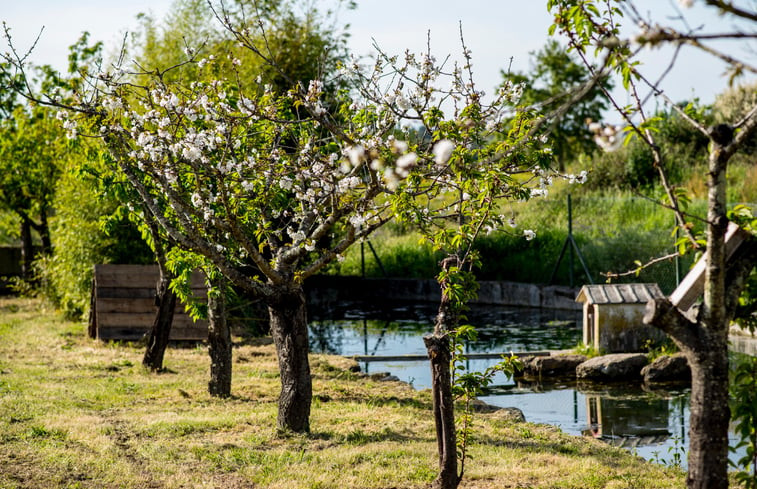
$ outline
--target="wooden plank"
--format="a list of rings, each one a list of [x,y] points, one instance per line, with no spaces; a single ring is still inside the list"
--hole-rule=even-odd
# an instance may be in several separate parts
[[[108,287],[135,288],[155,288],[159,275],[157,266],[153,265],[107,265],[95,265],[94,277],[97,288]]]
[[[670,302],[684,312],[688,311],[699,299],[703,294],[704,290],[705,272],[707,257],[706,251],[701,258],[684,278],[679,285],[670,296]],[[732,222],[728,226],[725,238],[726,254],[726,264],[744,240],[751,235],[739,227],[739,226]]]
[[[131,298],[135,299],[146,298],[154,300],[156,293],[156,289],[153,283],[153,286],[149,288],[137,288],[115,287],[97,287],[97,295],[98,299],[105,298],[122,298],[126,299]]]
[[[428,361],[429,358],[427,354],[407,354],[403,355],[354,355],[350,357],[356,361],[361,362],[389,362],[400,361],[404,362],[411,361]],[[501,352],[479,353],[469,353],[465,354],[466,358],[471,360],[486,359],[499,359],[503,357],[509,357],[511,354],[517,357],[536,356],[551,356],[553,352],[547,351],[534,351],[532,352]]]
[[[148,332],[149,328],[128,327],[120,327],[118,328],[106,328],[98,330],[98,339],[106,340],[138,341]],[[170,336],[170,340],[175,341],[203,341],[207,339],[207,328],[182,328],[172,329]]]
[[[130,288],[152,288],[154,289],[159,278],[159,271],[157,265],[123,265],[102,264],[100,265],[95,265],[94,275],[97,288],[107,287]],[[202,273],[198,271],[192,274],[191,281],[191,288],[196,289],[202,289],[206,287]]]
[[[145,298],[128,299],[120,298],[96,298],[96,314],[111,313],[136,314],[150,314],[154,316],[158,311],[153,299]],[[185,307],[182,303],[177,303],[175,310],[175,316],[188,315]]]
[[[150,287],[140,288],[114,287],[97,287],[97,298],[122,298],[126,299],[133,298],[147,298],[154,299],[156,295],[156,290],[154,284]],[[200,288],[193,288],[191,289],[193,297],[205,301],[206,299],[207,290],[204,286]]]
[[[151,313],[154,315],[157,309],[153,298],[103,298],[98,296],[96,303],[96,309],[99,314],[114,313]]]
[[[92,335],[102,339],[138,340],[151,328],[157,311],[154,301],[159,273],[157,265],[105,265],[95,265],[95,276],[93,282],[93,328]],[[194,322],[187,314],[184,305],[179,303],[176,308],[170,339],[175,340],[203,340],[207,338],[207,321]],[[192,291],[195,297],[205,303],[207,293],[203,275],[198,271],[192,274]]]
[[[100,313],[97,320],[98,324],[98,329],[113,327],[131,326],[148,328],[152,326],[155,315],[154,313],[120,313],[113,312],[109,313]],[[185,327],[196,323],[188,316],[183,314],[177,314],[174,318],[173,325],[176,327]],[[201,324],[207,324],[204,320]]]

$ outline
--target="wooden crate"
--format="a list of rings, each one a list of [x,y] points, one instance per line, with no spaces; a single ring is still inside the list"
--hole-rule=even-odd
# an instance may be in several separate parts
[[[89,330],[89,336],[104,340],[123,340],[132,341],[141,339],[151,328],[157,311],[155,303],[156,285],[159,278],[159,271],[157,265],[95,265],[93,283]],[[189,317],[181,303],[177,303],[170,339],[195,341],[207,339],[208,326],[205,320],[194,321]],[[191,287],[194,296],[205,302],[207,294],[203,276],[197,271],[192,277]]]

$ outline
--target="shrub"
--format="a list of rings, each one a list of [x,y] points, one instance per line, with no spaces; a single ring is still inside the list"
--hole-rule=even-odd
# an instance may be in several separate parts
[[[83,319],[89,309],[93,268],[97,263],[148,263],[152,261],[152,254],[132,224],[125,220],[114,226],[110,234],[106,234],[101,225],[101,219],[114,211],[117,204],[113,201],[98,195],[95,191],[96,186],[92,180],[74,172],[65,172],[59,181],[54,203],[56,213],[50,222],[54,253],[50,256],[39,260],[37,264],[43,295],[56,305],[69,318]]]

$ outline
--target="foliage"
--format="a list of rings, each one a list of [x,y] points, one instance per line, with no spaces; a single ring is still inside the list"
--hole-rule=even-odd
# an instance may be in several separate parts
[[[741,119],[747,115],[748,108],[753,107],[757,104],[757,82],[735,84],[716,96],[712,109],[714,121],[720,123]],[[753,134],[745,144],[741,151],[752,158],[747,160],[753,162],[753,155],[757,152],[757,135]]]
[[[680,351],[677,346],[670,338],[666,337],[662,342],[655,342],[651,340],[646,340],[643,349],[647,350],[647,356],[650,363],[659,357],[670,356]]]
[[[391,230],[393,226],[389,225],[373,235],[358,246],[353,246],[344,253],[343,260],[332,262],[324,272],[329,274],[349,276],[362,276],[364,263],[366,277],[390,277],[431,279],[438,273],[438,263],[442,257],[440,252],[434,252],[430,245],[426,242],[416,233],[406,229],[397,231]],[[371,246],[376,253],[374,257]]]
[[[472,270],[477,280],[496,280],[532,283],[549,283],[562,247],[567,237],[567,220],[566,193],[571,192],[573,200],[573,232],[594,281],[601,281],[607,272],[621,272],[635,268],[634,262],[666,255],[674,251],[675,239],[669,231],[673,221],[668,211],[659,205],[628,192],[615,190],[593,191],[583,187],[571,186],[563,188],[555,185],[548,197],[539,199],[538,206],[528,202],[503,206],[518,220],[515,229],[507,225],[478,237],[472,247],[483,266]],[[438,264],[443,255],[432,250],[416,232],[393,226],[371,236],[370,240],[388,276],[432,279],[438,272]],[[676,287],[676,263],[672,258],[643,269],[640,275],[615,280],[655,282],[668,294]],[[328,273],[360,276],[360,247],[354,247],[347,252],[343,261],[332,264]],[[371,277],[382,277],[384,273],[366,245],[365,250],[366,274]],[[556,272],[554,284],[569,284],[567,255]],[[685,274],[695,258],[692,253],[677,258],[681,274]],[[704,202],[696,200],[689,205],[689,212],[701,216],[704,211]],[[574,258],[574,275],[577,281],[585,280],[578,259]],[[522,238],[523,229],[538,229],[537,237],[529,241]],[[604,216],[600,222],[594,218],[598,215]]]
[[[649,191],[659,183],[655,157],[648,144],[636,137],[632,137],[628,144],[616,151],[588,154],[581,156],[581,161],[590,168],[590,177],[587,181],[587,187],[596,190],[607,190],[613,188],[623,190],[631,189]],[[673,184],[682,184],[701,169],[707,157],[708,138],[690,124],[675,110],[662,109],[655,112],[648,127],[654,132],[656,143],[661,151],[663,168]],[[701,105],[696,101],[686,104],[681,104],[681,109],[705,125],[712,121],[712,114],[708,107]]]
[[[531,54],[532,58],[530,71],[526,73],[501,72],[507,86],[518,85],[522,87],[522,95],[519,100],[515,101],[518,105],[536,107],[540,113],[546,113],[566,103],[571,95],[583,84],[589,82],[591,75],[588,69],[553,38],[539,51]],[[586,121],[600,120],[604,111],[609,107],[607,97],[599,86],[595,84],[580,101],[569,106],[563,115],[553,122],[547,139],[560,169],[564,168],[580,154],[593,154],[596,149],[592,134],[589,130]],[[601,82],[610,90],[613,82],[605,77]]]
[[[460,325],[451,335],[452,341],[451,348],[453,352],[452,369],[453,379],[452,392],[456,401],[461,401],[464,407],[457,421],[458,430],[457,443],[458,456],[462,462],[461,473],[463,472],[469,441],[473,434],[473,426],[472,403],[476,398],[484,393],[486,389],[493,381],[497,374],[503,374],[507,378],[511,378],[518,370],[522,369],[522,363],[517,356],[503,357],[500,362],[489,366],[483,371],[468,371],[466,367],[467,358],[464,352],[466,342],[477,340],[477,333],[475,327],[468,325]]]
[[[757,270],[753,270],[746,281],[744,290],[740,297],[734,316],[734,320],[738,322],[739,326],[753,333],[757,330]],[[755,218],[752,207],[744,205],[738,205],[729,211],[728,216],[731,221],[736,223],[743,229],[753,235],[757,235],[757,218]]]
[[[92,191],[98,184],[90,175],[69,166],[61,175],[56,184],[56,196],[52,203],[57,212],[51,219],[51,237],[56,250],[51,256],[41,259],[37,264],[42,293],[68,317],[80,319],[86,316],[89,311],[93,266],[99,263],[152,263],[152,254],[144,244],[132,223],[125,219],[108,219],[107,231],[104,225],[105,219],[114,214],[119,204],[112,198]],[[85,154],[73,148],[69,155],[73,160],[86,159]]]
[[[312,3],[289,0],[269,0],[262,2],[234,1],[214,6],[205,0],[179,0],[174,3],[166,18],[159,23],[149,15],[140,15],[141,30],[132,34],[129,48],[137,54],[137,62],[142,71],[165,70],[165,81],[179,81],[202,80],[208,82],[235,72],[241,80],[259,80],[259,87],[270,84],[273,92],[280,95],[285,93],[295,85],[307,86],[311,80],[325,80],[325,91],[332,94],[336,89],[338,80],[324,75],[336,72],[337,64],[346,60],[346,31],[339,28],[334,12],[342,7],[353,8],[351,2],[337,1],[332,9],[322,12]],[[255,51],[236,44],[217,17],[221,18],[245,32]],[[204,70],[196,63],[186,63],[186,52],[216,61],[214,69]],[[239,64],[234,68],[235,58]]]
[[[493,212],[497,199],[522,199],[545,194],[550,180],[545,169],[552,153],[541,145],[531,114],[525,111],[506,121],[504,107],[513,100],[514,92],[502,89],[491,104],[486,106],[470,81],[470,52],[465,52],[467,63],[446,74],[429,52],[417,57],[407,52],[403,60],[380,53],[373,68],[363,70],[357,63],[337,73],[320,73],[318,79],[297,80],[297,74],[286,73],[260,40],[268,39],[269,26],[264,20],[249,25],[234,5],[214,12],[227,36],[223,58],[189,46],[182,60],[164,69],[148,70],[139,64],[117,66],[90,79],[90,91],[73,105],[54,100],[67,109],[60,113],[69,136],[98,135],[109,149],[108,163],[113,174],[125,176],[134,191],[126,197],[184,251],[201,257],[251,296],[267,303],[272,316],[273,336],[282,342],[305,329],[304,314],[291,315],[282,311],[291,296],[301,296],[303,281],[336,259],[359,239],[367,236],[397,215],[427,232],[434,247],[460,250],[464,268],[477,263],[470,244],[482,228],[500,226],[506,218]],[[262,79],[244,76],[251,58],[274,70],[288,86],[284,92]],[[286,409],[297,406],[309,415],[309,374],[303,371],[302,402],[282,403],[279,419],[289,429]],[[445,281],[454,300],[460,301],[471,292],[456,268]],[[401,120],[415,120],[429,138],[417,139],[397,126]],[[447,224],[457,217],[476,217],[454,229]],[[282,358],[282,383],[292,361]],[[302,351],[285,348],[281,354],[306,355]],[[353,89],[329,92],[329,86],[349,86]],[[440,77],[448,78],[447,88],[437,88]],[[495,138],[496,132],[509,130],[507,139]],[[310,428],[305,418],[295,431]],[[453,106],[449,114],[441,106],[447,101]],[[192,77],[182,73],[185,67],[196,71]],[[236,57],[239,45],[248,56]]]
[[[606,353],[600,349],[599,350],[593,345],[587,344],[580,340],[572,350],[575,354],[582,355],[586,356],[588,358],[592,358],[598,356],[604,355]]]
[[[50,109],[39,107],[29,109],[18,107],[12,114],[11,118],[0,121],[0,209],[11,211],[23,218],[32,221],[32,225],[42,234],[46,232],[44,222],[50,210],[55,191],[55,185],[60,172],[60,162],[64,157],[66,146],[62,131],[54,118],[54,114]]]
[[[732,450],[737,450],[745,447],[745,455],[731,464],[737,469],[736,478],[746,489],[752,489],[757,488],[757,358],[747,356],[739,360],[733,372],[733,380],[731,384],[731,408],[735,431],[741,441]]]
[[[21,224],[20,217],[15,213],[8,211],[0,211],[0,246],[4,246],[17,244]]]
[[[703,243],[691,230],[690,215],[685,212],[689,199],[687,193],[673,184],[665,165],[665,154],[657,133],[659,118],[649,115],[645,102],[645,90],[661,99],[696,131],[707,145],[707,254],[703,302],[695,318],[685,316],[669,299],[649,301],[644,323],[658,327],[671,336],[691,364],[692,376],[691,424],[687,487],[728,487],[727,435],[729,422],[727,375],[728,358],[727,345],[728,328],[745,278],[754,267],[755,248],[745,247],[747,260],[734,260],[727,268],[725,243],[726,223],[726,170],[731,156],[743,150],[750,135],[757,127],[757,106],[748,107],[746,117],[707,128],[699,113],[690,105],[683,107],[674,104],[641,66],[642,50],[635,47],[668,45],[680,49],[685,43],[727,62],[731,80],[744,73],[745,65],[726,49],[705,47],[701,41],[716,38],[740,38],[743,34],[738,27],[727,33],[705,33],[700,29],[692,31],[684,21],[686,35],[671,25],[664,25],[642,16],[634,6],[618,1],[596,2],[592,0],[549,0],[548,5],[555,15],[551,33],[559,31],[588,65],[589,52],[603,57],[604,66],[620,77],[632,103],[624,107],[612,100],[618,115],[624,119],[629,138],[638,137],[648,148],[666,196],[666,204],[675,212],[678,229],[686,236],[678,245],[701,249]],[[732,2],[705,2],[734,21],[754,22],[757,17],[753,9],[736,7]],[[621,23],[627,18],[639,28],[631,40],[622,39]],[[674,55],[668,70],[674,69]],[[680,2],[686,7],[694,2]],[[749,66],[748,70],[755,73],[755,67]]]

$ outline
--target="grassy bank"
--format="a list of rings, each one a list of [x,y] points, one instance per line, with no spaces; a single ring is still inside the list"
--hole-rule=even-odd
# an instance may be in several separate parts
[[[574,191],[572,202],[573,234],[593,281],[598,284],[606,281],[605,272],[621,273],[636,269],[638,261],[643,263],[674,252],[675,237],[671,233],[674,221],[670,211],[648,200],[627,192],[599,193]],[[548,283],[554,274],[554,283],[569,285],[569,258],[567,253],[558,267],[558,261],[568,233],[567,187],[547,198],[538,198],[526,203],[514,203],[502,212],[515,216],[518,227],[513,229],[508,226],[478,239],[476,245],[481,257],[482,267],[475,272],[480,280],[504,280],[533,283]],[[420,236],[411,230],[390,224],[371,237],[371,244],[379,257],[377,261],[368,246],[354,246],[347,251],[344,261],[331,265],[330,273],[361,276],[364,262],[366,276],[380,277],[384,274],[394,277],[433,278],[438,272],[438,265],[441,255],[422,243]],[[642,271],[639,276],[632,275],[613,281],[656,282],[669,294],[676,286],[675,262],[666,260]],[[574,264],[574,283],[581,284],[588,282],[577,257]],[[681,273],[685,274],[694,259],[690,254],[681,259]],[[692,212],[704,214],[704,202],[697,201],[691,204]],[[523,229],[536,230],[536,238],[530,241],[523,238]]]
[[[209,363],[204,347],[172,349],[167,354],[168,373],[150,374],[140,366],[142,349],[128,345],[103,343],[86,338],[84,324],[62,321],[38,300],[0,298],[0,488],[311,488],[324,487],[355,488],[428,487],[435,474],[435,443],[428,392],[418,392],[401,383],[373,381],[348,371],[349,361],[338,357],[312,355],[315,399],[309,436],[282,435],[275,430],[278,377],[273,347],[266,341],[247,341],[234,349],[234,398],[227,400],[212,399],[205,391]],[[566,435],[551,427],[509,421],[492,414],[478,414],[467,474],[462,488],[672,488],[684,485],[681,471],[655,465],[596,441]]]

